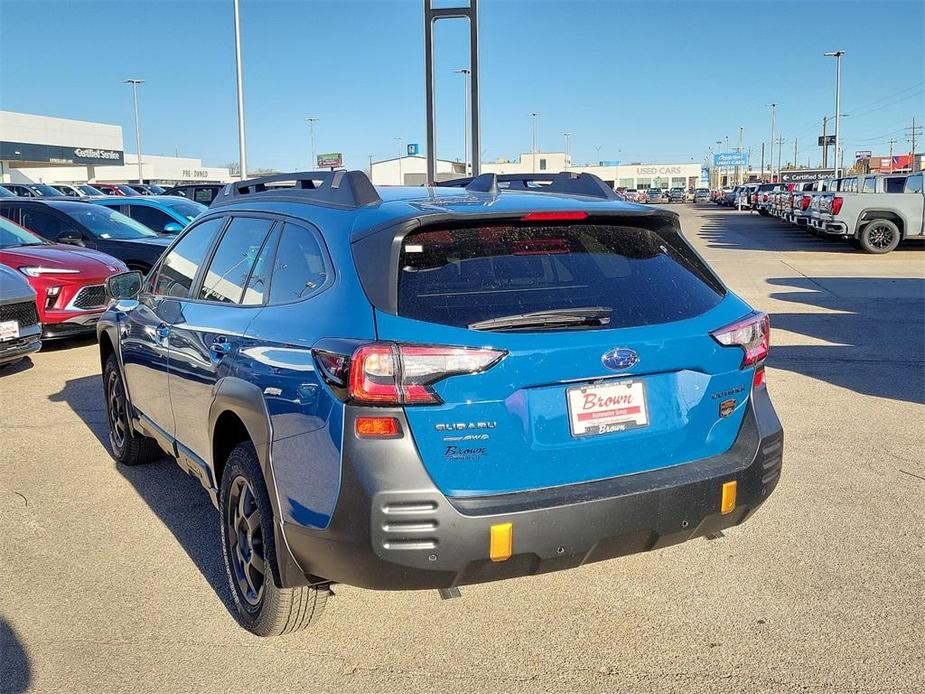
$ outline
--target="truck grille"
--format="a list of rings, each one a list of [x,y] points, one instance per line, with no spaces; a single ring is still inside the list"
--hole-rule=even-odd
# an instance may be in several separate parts
[[[27,327],[39,323],[35,300],[15,303],[0,305],[0,322],[15,320],[20,327]]]
[[[85,310],[104,307],[106,303],[106,297],[104,285],[94,285],[92,286],[86,286],[80,289],[70,303],[71,308]]]

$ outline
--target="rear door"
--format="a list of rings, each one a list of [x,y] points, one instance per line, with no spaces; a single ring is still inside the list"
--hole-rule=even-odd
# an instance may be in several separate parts
[[[169,388],[178,445],[185,447],[201,460],[209,460],[209,416],[215,385],[222,377],[232,375],[235,356],[244,346],[246,329],[263,306],[263,281],[257,284],[257,291],[251,289],[245,294],[253,270],[262,275],[267,269],[267,258],[272,252],[274,242],[265,243],[274,223],[273,219],[265,217],[232,216],[190,296],[181,301],[178,316],[170,325],[169,344],[170,375]]]
[[[601,479],[692,461],[728,450],[739,429],[750,389],[751,373],[741,370],[742,350],[721,347],[709,333],[746,315],[751,309],[726,291],[674,230],[655,231],[625,223],[540,223],[493,224],[421,231],[407,235],[402,242],[395,311],[377,310],[378,337],[383,340],[497,350],[505,355],[497,363],[438,381],[431,386],[440,404],[405,407],[408,421],[425,466],[436,484],[448,495],[497,494]],[[607,308],[607,322],[572,327],[480,328],[484,321],[527,313]]]

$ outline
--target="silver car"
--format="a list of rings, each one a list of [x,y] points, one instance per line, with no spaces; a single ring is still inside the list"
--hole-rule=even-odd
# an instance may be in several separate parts
[[[0,366],[17,361],[29,354],[38,351],[41,346],[41,331],[36,304],[36,294],[23,275],[0,263]]]

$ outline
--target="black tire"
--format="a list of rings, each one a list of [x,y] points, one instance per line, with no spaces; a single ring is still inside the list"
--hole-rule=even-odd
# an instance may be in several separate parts
[[[858,239],[862,250],[868,253],[877,254],[883,254],[891,252],[898,246],[900,239],[900,231],[896,224],[886,219],[874,219],[867,224],[861,232]]]
[[[220,494],[221,535],[226,574],[241,625],[258,636],[274,636],[291,633],[305,628],[321,615],[330,592],[326,586],[318,588],[309,586],[282,589],[275,584],[274,573],[276,560],[272,509],[255,449],[249,441],[236,446],[229,455],[222,476]]]
[[[104,369],[103,379],[106,410],[109,427],[110,453],[118,463],[129,466],[141,465],[158,460],[165,455],[154,440],[133,430],[129,414],[129,407],[121,373],[115,354],[109,356]]]

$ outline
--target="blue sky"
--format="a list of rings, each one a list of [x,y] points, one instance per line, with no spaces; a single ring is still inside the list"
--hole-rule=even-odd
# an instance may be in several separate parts
[[[834,63],[823,51],[846,49],[843,70],[843,133],[847,160],[857,148],[886,153],[891,136],[899,140],[896,151],[909,151],[903,129],[925,116],[925,2],[905,2],[693,2],[547,1],[481,0],[481,39],[483,160],[514,156],[531,148],[530,111],[540,111],[539,144],[542,150],[563,150],[565,130],[572,132],[572,154],[576,163],[604,159],[653,162],[703,161],[707,146],[728,136],[733,148],[741,125],[755,161],[769,134],[769,102],[778,101],[778,129],[785,139],[784,160],[792,157],[794,136],[800,139],[800,161],[818,161],[822,115],[834,113]],[[134,151],[130,88],[120,82],[130,76],[146,79],[140,91],[144,153],[193,155],[218,166],[237,159],[234,66],[231,0],[0,1],[0,109],[122,124],[126,151]],[[402,141],[425,143],[422,1],[241,0],[249,168],[305,169],[311,160],[306,116],[316,116],[317,152],[344,151],[347,167],[365,167],[369,153],[378,159],[396,155]],[[437,29],[438,156],[462,158],[463,83],[451,70],[468,65],[466,24],[445,22]]]

